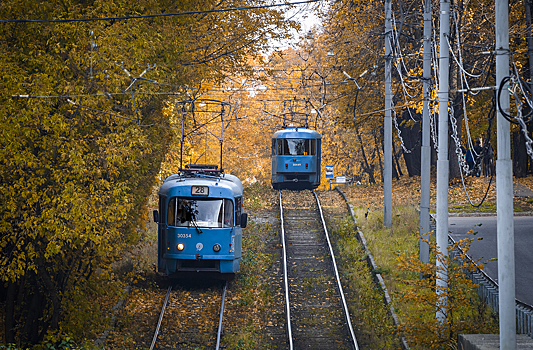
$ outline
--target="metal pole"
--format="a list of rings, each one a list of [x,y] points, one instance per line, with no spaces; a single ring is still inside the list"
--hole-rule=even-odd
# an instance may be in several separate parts
[[[447,38],[449,34],[450,0],[440,0],[440,43],[439,66],[439,83],[438,90],[439,110],[438,133],[438,150],[437,173],[437,217],[436,236],[437,250],[444,256],[448,255],[447,247],[448,229],[448,193],[449,171],[448,148],[448,114],[449,80],[449,48]],[[445,262],[437,259],[437,272],[436,291],[439,296],[439,308],[436,313],[436,317],[443,326],[446,320],[447,300],[446,292],[447,286],[447,276]]]
[[[185,108],[183,105],[182,110],[181,131],[180,150],[180,171],[183,167],[183,152],[184,134],[184,118],[186,114]]]
[[[392,109],[391,68],[391,63],[392,59],[391,48],[392,21],[391,16],[391,0],[386,0],[385,3],[385,98],[384,137],[384,220],[384,224],[387,228],[392,226],[392,119],[391,117]]]
[[[224,107],[222,104],[221,121],[221,136],[219,142],[220,140],[220,169],[223,170],[223,163],[222,165],[223,157],[223,140],[224,122],[223,116],[224,114]]]
[[[510,140],[510,123],[503,117],[498,108],[497,121],[497,158],[496,165],[497,203],[497,237],[498,259],[499,307],[500,342],[500,349],[516,349],[515,285],[514,236],[513,205],[513,190],[512,167]],[[496,82],[498,86],[503,78],[509,75],[509,45],[508,12],[508,0],[495,0],[496,55]],[[504,111],[509,112],[509,96],[508,89],[503,88],[499,102]]]
[[[430,119],[429,121],[430,106],[429,102],[430,98],[431,62],[431,34],[432,30],[431,17],[431,0],[424,0],[424,32],[423,55],[423,94],[424,98],[423,103],[422,136],[421,159],[421,186],[420,209],[420,232],[421,236],[420,245],[420,260],[425,263],[429,263],[429,244],[422,239],[427,239],[430,231],[430,165],[431,161],[430,134]]]

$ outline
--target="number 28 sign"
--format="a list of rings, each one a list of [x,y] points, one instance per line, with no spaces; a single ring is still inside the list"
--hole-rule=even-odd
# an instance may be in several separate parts
[[[191,195],[196,196],[208,196],[209,194],[209,187],[207,186],[192,186],[191,189]]]

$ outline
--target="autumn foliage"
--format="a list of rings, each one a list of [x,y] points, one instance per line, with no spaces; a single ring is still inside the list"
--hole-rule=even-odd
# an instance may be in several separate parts
[[[431,349],[456,348],[458,333],[478,333],[481,325],[485,326],[490,323],[485,322],[486,317],[491,317],[491,310],[479,299],[475,290],[476,285],[468,278],[468,274],[484,267],[479,261],[472,261],[467,256],[470,245],[474,239],[467,237],[449,246],[447,256],[437,250],[436,243],[426,240],[429,244],[431,254],[433,258],[428,264],[420,261],[418,254],[409,256],[402,254],[397,254],[397,261],[399,270],[404,272],[404,277],[400,282],[405,285],[399,288],[397,304],[402,304],[401,323],[398,330],[405,335],[409,342],[415,349]],[[437,283],[438,278],[446,283],[446,288]],[[441,320],[435,316],[437,312],[444,316]],[[455,251],[454,258],[451,253]],[[437,259],[441,264],[436,264]],[[472,230],[468,233],[473,234]]]
[[[48,2],[11,0],[0,2],[0,53],[0,281],[0,299],[5,307],[5,343],[36,344],[52,334],[60,337],[73,332],[83,333],[83,325],[76,328],[66,320],[77,312],[75,304],[92,296],[96,279],[111,280],[110,265],[143,239],[141,231],[154,185],[187,163],[213,163],[240,177],[245,184],[270,184],[270,135],[295,119],[323,135],[322,164],[335,164],[336,175],[346,175],[365,184],[379,183],[383,176],[383,3],[374,1],[336,1],[320,8],[324,26],[312,28],[312,34],[279,50],[271,50],[271,40],[287,40],[299,25],[285,17],[291,7],[273,8],[268,0],[225,1],[205,0],[78,1]],[[394,3],[396,40],[395,67],[392,77],[397,119],[393,145],[393,177],[417,175],[416,149],[420,147],[421,68],[420,59],[422,2]],[[461,46],[464,66],[477,75],[471,86],[494,85],[494,56],[478,54],[494,48],[493,2],[478,0],[456,4],[450,39]],[[473,138],[482,138],[497,150],[492,113],[493,95],[487,91],[464,98],[455,91],[451,96],[459,142],[467,143],[466,120]],[[510,8],[513,60],[521,76],[530,75],[533,58],[527,57],[525,9],[516,1]],[[461,87],[459,67],[453,62],[450,77],[453,90]],[[456,145],[450,142],[451,178],[459,175],[455,160]],[[437,23],[438,3],[434,0],[433,18]],[[413,81],[406,95],[404,80]],[[257,8],[231,11],[217,10],[249,7]],[[526,173],[532,169],[527,157],[525,163]],[[426,286],[416,286],[424,296]],[[521,140],[512,149],[522,150]],[[413,266],[416,271],[430,267]]]
[[[161,17],[133,18],[145,15],[191,12],[246,5],[241,1],[150,1],[76,1],[39,3],[13,0],[0,3],[0,19],[16,20],[0,24],[1,105],[0,114],[0,252],[0,295],[5,306],[5,343],[31,344],[41,341],[49,334],[67,334],[74,331],[66,321],[84,308],[72,308],[72,303],[91,300],[91,278],[107,278],[111,262],[121,258],[128,246],[135,245],[142,238],[139,229],[146,220],[147,200],[158,177],[161,164],[175,139],[179,119],[173,120],[172,107],[179,101],[191,101],[202,95],[206,88],[238,70],[246,71],[246,60],[257,55],[266,47],[269,37],[284,37],[284,31],[269,34],[269,25],[285,30],[295,23],[282,21],[282,13],[274,9],[228,12],[211,12]],[[95,21],[60,21],[60,19],[120,18]],[[24,19],[45,21],[39,22],[15,21]],[[263,1],[249,2],[259,6]]]

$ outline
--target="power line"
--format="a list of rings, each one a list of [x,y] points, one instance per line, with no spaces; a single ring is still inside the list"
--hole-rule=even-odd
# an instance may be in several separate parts
[[[107,17],[103,18],[91,18],[69,19],[45,20],[40,19],[36,20],[26,19],[0,19],[0,22],[9,23],[56,23],[79,22],[109,21],[120,20],[138,19],[162,17],[167,17],[189,15],[212,13],[227,12],[268,8],[284,6],[288,6],[318,2],[323,0],[307,0],[305,1],[301,1],[289,3],[265,5],[259,6],[252,6],[231,8],[184,12],[146,15],[134,16]]]

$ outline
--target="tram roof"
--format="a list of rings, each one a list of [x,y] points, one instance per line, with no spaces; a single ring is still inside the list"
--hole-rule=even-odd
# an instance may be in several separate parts
[[[219,189],[223,192],[217,192],[210,193],[209,197],[242,196],[243,192],[243,187],[241,181],[236,176],[228,174],[222,174],[219,176],[207,176],[203,175],[193,176],[183,176],[183,174],[175,174],[168,177],[165,180],[159,191],[159,195],[174,195],[178,188],[189,188],[192,186],[206,186]],[[219,195],[214,194],[219,193]]]
[[[295,139],[321,139],[321,134],[316,131],[304,128],[294,127],[289,127],[278,131],[273,134],[273,138],[278,138],[282,139],[286,138]]]

